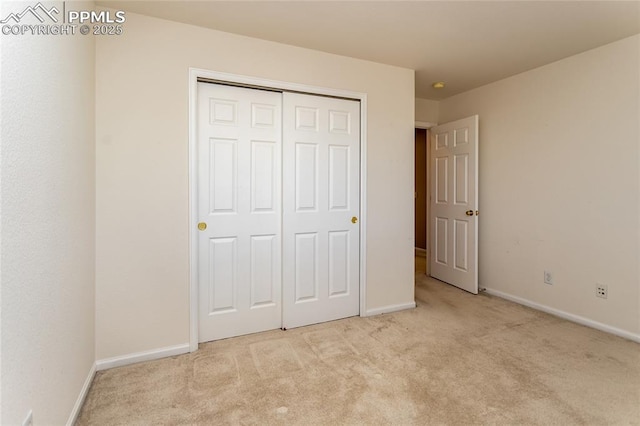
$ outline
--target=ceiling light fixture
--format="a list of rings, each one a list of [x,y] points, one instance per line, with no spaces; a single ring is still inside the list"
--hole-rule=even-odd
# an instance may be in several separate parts
[[[433,88],[436,89],[441,89],[445,87],[445,83],[443,82],[434,82],[432,85]]]

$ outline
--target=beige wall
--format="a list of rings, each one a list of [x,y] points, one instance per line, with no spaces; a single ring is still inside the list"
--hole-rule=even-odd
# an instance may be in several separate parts
[[[21,425],[29,410],[33,410],[34,424],[63,424],[67,422],[95,360],[94,320],[95,174],[94,89],[94,41],[92,37],[74,36],[6,36],[2,35],[0,98],[2,148],[1,193],[2,325],[1,379],[2,393],[0,424]],[[24,9],[24,3],[16,5],[17,10],[3,3],[1,16]]]
[[[634,36],[480,88],[440,102],[440,119],[442,123],[475,114],[480,115],[480,285],[632,333],[640,334],[640,247],[640,166],[640,106],[640,36]],[[595,283],[608,284],[609,294],[607,301],[595,297]],[[553,272],[554,286],[543,284],[544,269]]]
[[[439,114],[439,101],[432,100],[419,98],[415,98],[415,120],[417,121],[430,123],[434,124],[438,124]]]
[[[192,67],[368,93],[367,309],[413,302],[413,165],[414,75],[413,71],[230,34],[128,13],[124,36],[97,38],[96,80],[97,236],[96,306],[97,358],[101,359],[187,343],[189,338],[188,167],[188,68]]]

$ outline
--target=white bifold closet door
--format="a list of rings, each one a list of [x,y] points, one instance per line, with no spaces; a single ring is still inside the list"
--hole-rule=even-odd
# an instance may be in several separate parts
[[[199,266],[199,342],[208,341],[278,328],[288,328],[322,322],[359,314],[359,179],[360,119],[359,102],[332,98],[257,90],[199,82],[198,119]]]

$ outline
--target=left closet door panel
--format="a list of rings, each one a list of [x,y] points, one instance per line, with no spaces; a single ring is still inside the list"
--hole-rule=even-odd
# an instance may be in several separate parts
[[[281,192],[282,122],[282,93],[205,83],[198,83],[198,145],[199,241],[199,342],[203,342],[279,328],[282,323],[281,288],[281,240],[282,196]]]

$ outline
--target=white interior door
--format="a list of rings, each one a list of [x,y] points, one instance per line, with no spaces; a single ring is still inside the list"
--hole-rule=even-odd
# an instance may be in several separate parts
[[[205,83],[198,83],[198,149],[199,237],[199,341],[202,342],[266,330],[280,328],[282,320],[281,289],[281,222],[282,212],[281,185],[282,93]]]
[[[478,293],[478,115],[432,128],[430,171],[431,169],[431,193],[430,210],[431,214],[430,257],[431,276],[475,294]]]
[[[283,163],[284,194],[283,223],[283,328],[290,328],[353,316],[359,313],[359,204],[360,173],[359,169],[360,147],[360,104],[356,101],[289,93],[284,93],[283,124],[284,130]]]

